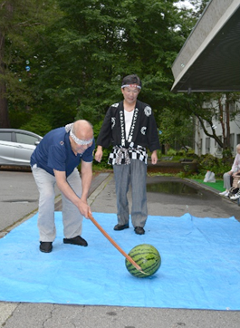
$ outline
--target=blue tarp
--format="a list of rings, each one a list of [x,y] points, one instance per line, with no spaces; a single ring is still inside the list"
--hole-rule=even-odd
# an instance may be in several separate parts
[[[125,266],[125,258],[103,235],[90,220],[84,219],[83,224],[83,236],[88,242],[88,247],[82,247],[63,244],[62,212],[55,212],[57,232],[57,237],[53,244],[53,252],[46,254],[39,251],[37,223],[37,214],[13,230],[0,240],[0,300],[16,302],[41,302],[65,304],[97,305],[198,309],[225,310],[240,310],[240,224],[234,217],[221,219],[199,218],[186,214],[180,217],[149,216],[145,229],[146,235],[136,235],[132,227],[122,231],[114,231],[113,227],[116,223],[116,214],[93,213],[93,217],[127,254],[134,246],[145,243],[155,246],[161,255],[162,263],[160,268],[154,276],[146,278],[137,278],[129,274]]]

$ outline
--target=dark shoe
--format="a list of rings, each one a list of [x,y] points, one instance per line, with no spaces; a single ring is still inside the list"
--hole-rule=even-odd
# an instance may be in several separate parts
[[[145,233],[145,229],[144,231],[143,227],[135,227],[134,231],[136,232],[134,233],[141,235]]]
[[[65,238],[63,239],[63,243],[68,244],[78,245],[81,246],[86,246],[84,247],[88,246],[88,245],[87,241],[80,236],[77,236],[73,238]]]
[[[53,247],[52,246],[52,242],[41,242],[40,240],[40,247],[39,247],[41,252],[48,253],[50,253],[51,252]]]
[[[129,224],[121,225],[118,224],[114,226],[114,230],[121,231],[119,230],[123,230],[129,228]]]

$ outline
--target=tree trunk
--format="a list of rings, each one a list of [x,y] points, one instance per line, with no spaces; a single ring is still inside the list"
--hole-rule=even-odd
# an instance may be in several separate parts
[[[6,128],[10,127],[10,124],[8,114],[8,105],[7,100],[5,97],[6,90],[6,86],[3,78],[5,74],[5,66],[3,61],[4,47],[4,43],[5,39],[1,32],[0,33],[0,128]]]
[[[229,94],[226,94],[226,103],[225,107],[226,121],[226,147],[227,149],[231,149],[230,131],[230,109]]]
[[[5,87],[1,82],[0,85],[0,128],[6,128],[10,127],[10,124],[8,114],[8,106],[7,99],[2,96],[2,94],[4,94],[6,90],[5,91]]]

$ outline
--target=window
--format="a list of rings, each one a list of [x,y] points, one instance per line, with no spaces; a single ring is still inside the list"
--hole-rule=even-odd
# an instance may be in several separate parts
[[[39,140],[35,137],[27,134],[20,133],[16,133],[16,142],[26,144],[35,145],[35,142]]]
[[[230,134],[230,146],[232,151],[234,151],[234,147],[235,149],[234,144],[234,140],[235,134]]]
[[[208,138],[210,137],[206,138],[206,139],[205,143],[206,141],[205,146],[206,153],[210,153],[210,138]]]
[[[240,144],[240,134],[237,134],[237,144]]]
[[[235,102],[230,102],[229,105],[229,110],[230,114],[234,113],[235,111]]]
[[[0,140],[5,141],[11,141],[11,132],[0,132]]]
[[[215,141],[215,146],[217,149],[217,150],[221,151],[222,149],[219,144]],[[219,139],[222,141],[223,137],[222,135],[219,135],[218,138]]]

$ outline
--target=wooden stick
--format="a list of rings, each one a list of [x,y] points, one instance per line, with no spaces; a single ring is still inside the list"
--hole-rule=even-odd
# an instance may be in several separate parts
[[[93,223],[102,233],[118,250],[136,269],[140,271],[144,274],[145,274],[142,270],[140,266],[126,253],[120,248],[120,247],[107,233],[98,223],[89,212],[89,218]]]

